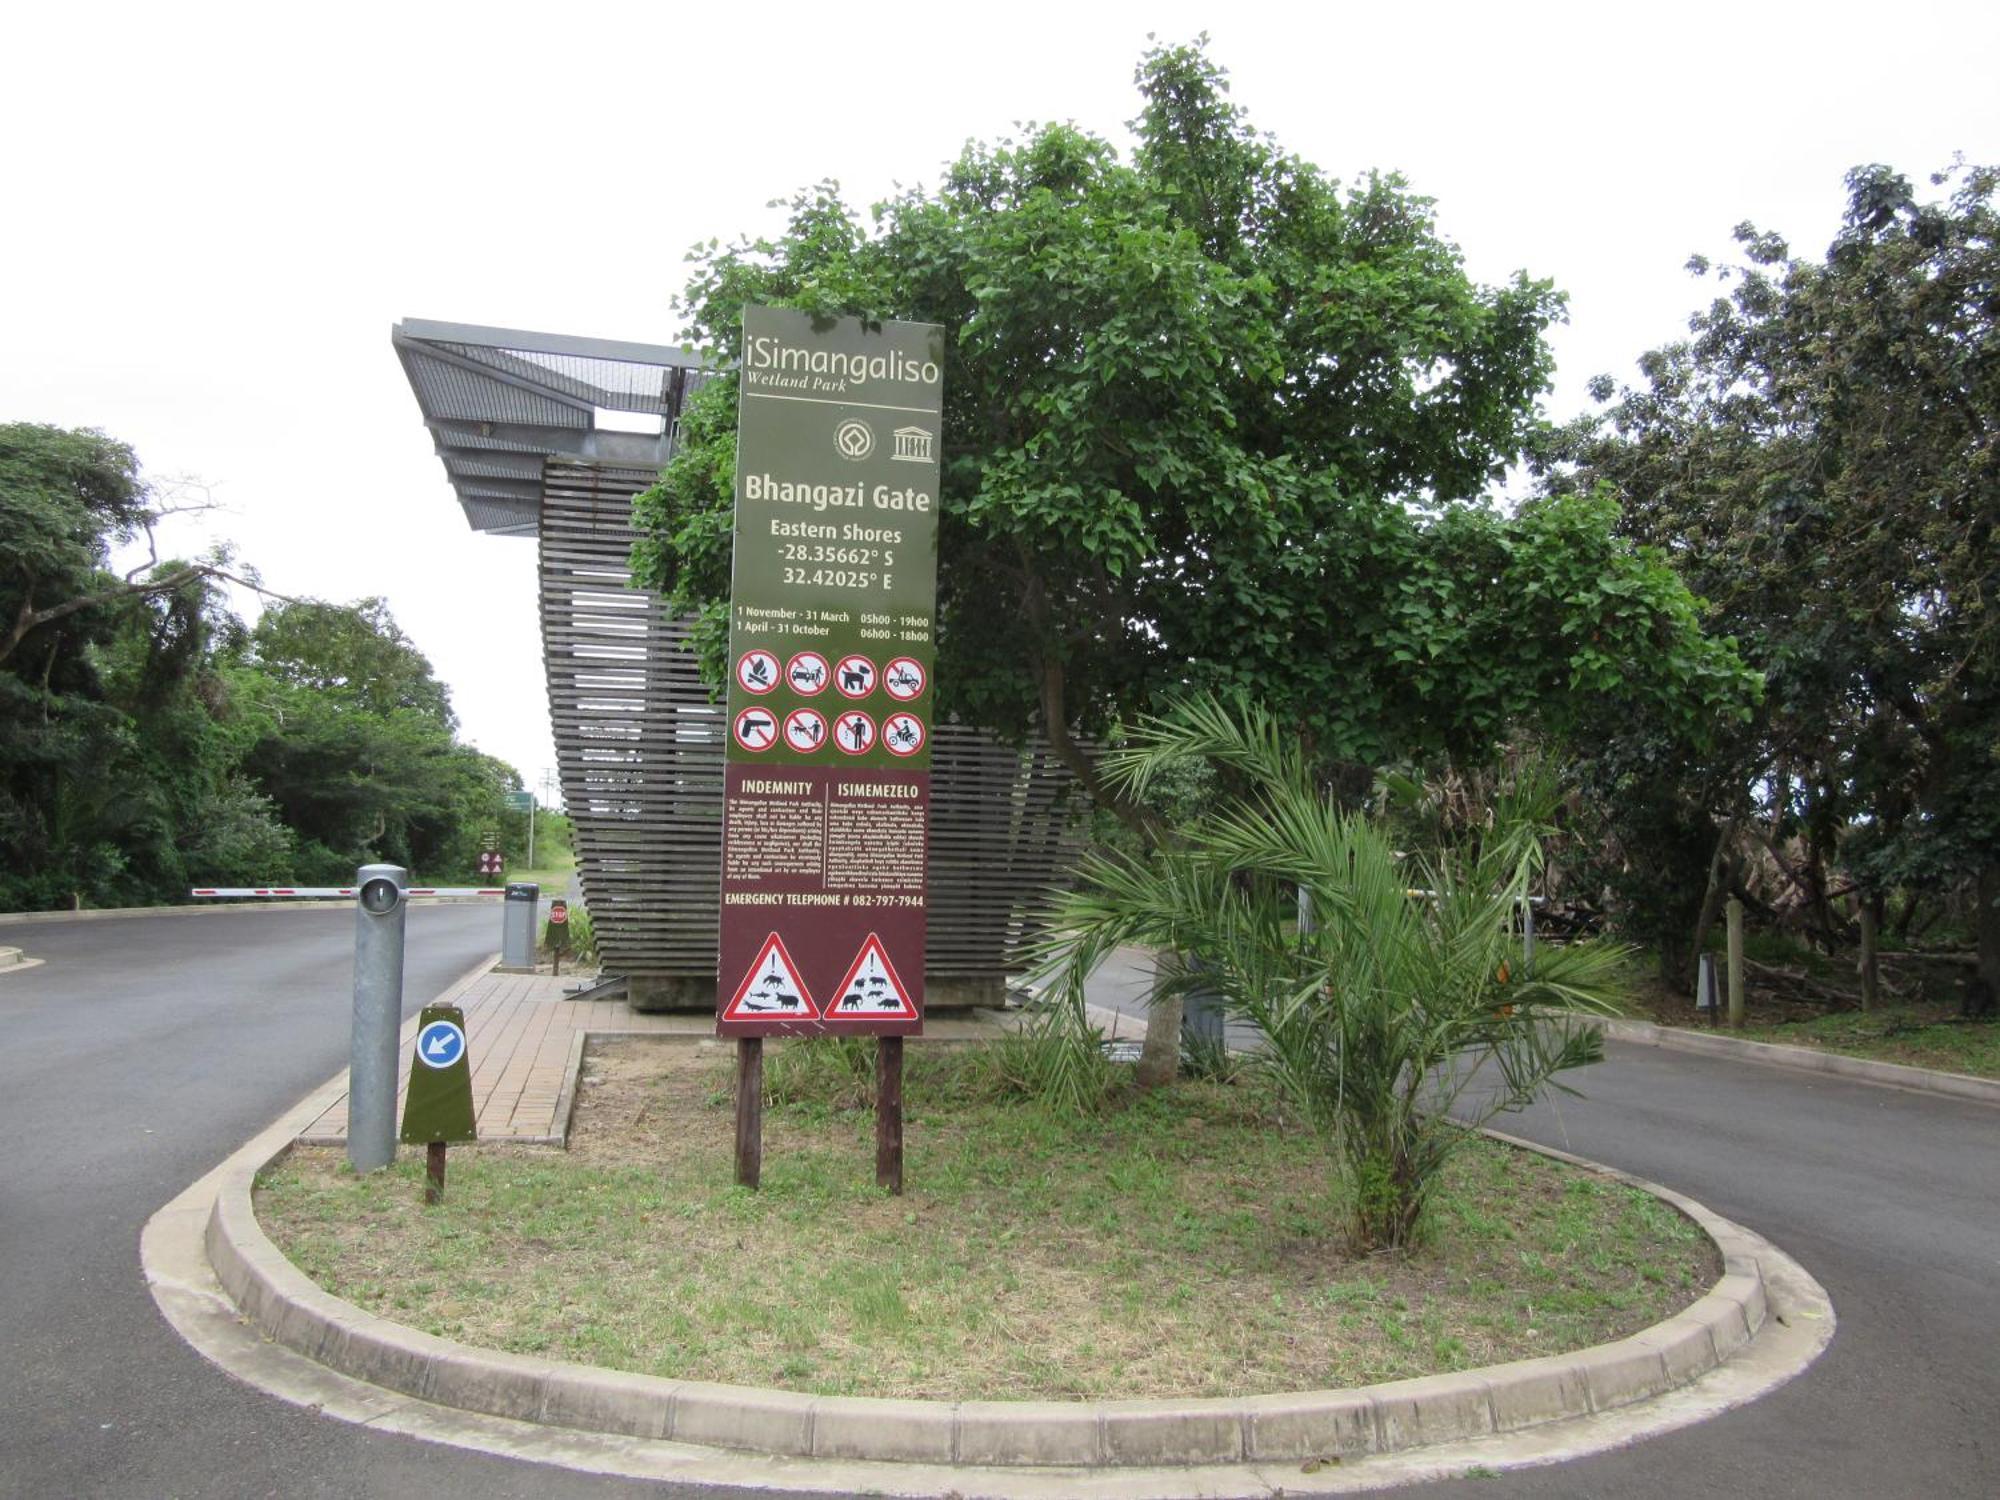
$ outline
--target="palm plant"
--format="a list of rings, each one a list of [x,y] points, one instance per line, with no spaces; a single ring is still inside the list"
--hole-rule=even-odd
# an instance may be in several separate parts
[[[1081,1004],[1083,978],[1119,944],[1161,949],[1161,993],[1207,988],[1265,1038],[1254,1058],[1330,1148],[1347,1188],[1352,1237],[1360,1248],[1405,1247],[1415,1236],[1441,1166],[1476,1126],[1538,1098],[1562,1071],[1601,1057],[1599,1034],[1581,1017],[1613,1008],[1625,954],[1605,944],[1577,944],[1540,951],[1530,971],[1510,934],[1537,863],[1547,808],[1530,801],[1498,806],[1480,839],[1400,857],[1378,822],[1338,807],[1315,788],[1302,750],[1268,711],[1203,699],[1143,725],[1101,770],[1124,795],[1143,797],[1152,779],[1192,758],[1211,762],[1234,792],[1150,857],[1107,853],[1087,858],[1078,888],[1062,898],[1041,958],[1053,976],[1058,1018],[1075,1045],[1089,1044]]]

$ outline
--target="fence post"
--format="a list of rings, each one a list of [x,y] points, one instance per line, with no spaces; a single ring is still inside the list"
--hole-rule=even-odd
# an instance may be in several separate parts
[[[1730,1027],[1741,1029],[1745,1023],[1744,907],[1741,899],[1732,896],[1728,901],[1726,909],[1728,1016]]]

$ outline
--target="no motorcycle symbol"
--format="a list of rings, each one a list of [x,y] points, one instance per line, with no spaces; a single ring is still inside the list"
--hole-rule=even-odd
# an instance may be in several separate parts
[[[900,712],[887,716],[882,727],[884,742],[891,753],[900,756],[911,756],[921,750],[925,741],[925,731],[922,722],[912,713]]]

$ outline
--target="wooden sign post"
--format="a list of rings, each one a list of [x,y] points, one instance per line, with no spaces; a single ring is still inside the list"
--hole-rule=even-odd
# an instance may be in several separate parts
[[[922,1033],[936,555],[944,332],[934,325],[819,317],[787,309],[745,307],[730,626],[717,1034],[738,1037],[737,1181],[754,1186],[761,1163],[761,1102],[744,1096],[761,1082],[761,1037],[848,1033],[882,1038],[878,1064],[878,1182],[901,1191],[901,1038]]]
[[[400,1136],[402,1143],[427,1146],[425,1202],[436,1205],[444,1196],[447,1143],[477,1140],[464,1012],[455,1006],[429,1006],[421,1011]]]

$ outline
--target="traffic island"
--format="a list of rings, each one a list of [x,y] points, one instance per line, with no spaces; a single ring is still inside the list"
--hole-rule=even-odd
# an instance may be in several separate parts
[[[1622,1339],[1579,1351],[1349,1389],[1179,1400],[933,1401],[811,1394],[608,1371],[543,1358],[478,1349],[399,1326],[325,1293],[273,1248],[256,1220],[251,1197],[257,1173],[289,1152],[292,1137],[264,1137],[217,1174],[201,1225],[204,1254],[224,1294],[265,1340],[263,1359],[294,1350],[323,1370],[360,1383],[349,1398],[378,1416],[389,1401],[417,1431],[435,1433],[455,1409],[477,1430],[508,1433],[506,1451],[559,1457],[581,1443],[620,1455],[616,1472],[745,1475],[744,1469],[701,1469],[700,1450],[752,1455],[757,1480],[788,1489],[862,1483],[843,1464],[868,1464],[866,1485],[920,1492],[944,1474],[963,1492],[1027,1493],[1042,1479],[1124,1474],[1144,1492],[1266,1493],[1314,1472],[1313,1487],[1386,1482],[1385,1475],[1542,1462],[1687,1422],[1766,1390],[1804,1367],[1832,1337],[1832,1310],[1813,1280],[1766,1242],[1674,1193],[1578,1163],[1604,1180],[1642,1188],[1686,1215],[1712,1240],[1723,1274],[1684,1311]],[[179,1224],[191,1229],[197,1203],[185,1202]]]

